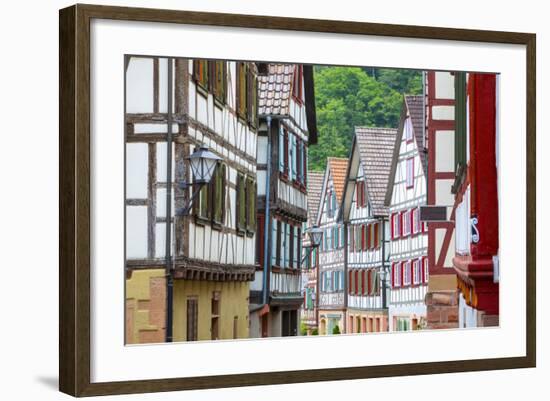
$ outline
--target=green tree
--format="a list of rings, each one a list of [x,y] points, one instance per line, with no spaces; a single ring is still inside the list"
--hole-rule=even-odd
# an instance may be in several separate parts
[[[313,170],[324,170],[327,156],[348,157],[355,126],[392,127],[397,127],[401,106],[403,89],[414,91],[418,89],[415,79],[417,72],[408,70],[366,69],[355,67],[316,67],[314,76],[318,135],[318,143],[309,148],[309,168]],[[393,87],[387,83],[392,81]]]
[[[332,331],[333,336],[334,335],[341,334],[340,329],[338,325],[335,325]]]

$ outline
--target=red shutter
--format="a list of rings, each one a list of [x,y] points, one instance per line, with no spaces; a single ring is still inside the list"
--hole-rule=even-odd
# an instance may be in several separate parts
[[[400,264],[401,282],[401,286],[403,286],[405,285],[404,281],[405,275],[406,263],[402,261],[403,262],[399,262]]]
[[[361,271],[361,294],[364,295],[365,295],[365,271],[363,268]]]
[[[358,291],[359,285],[359,271],[357,270],[355,270],[355,294],[359,294],[359,289]]]
[[[379,232],[380,226],[379,228],[379,223],[375,223],[374,226],[374,247],[377,248],[379,247]]]
[[[395,278],[396,268],[395,263],[392,263],[391,272],[391,287],[394,288],[395,286]]]

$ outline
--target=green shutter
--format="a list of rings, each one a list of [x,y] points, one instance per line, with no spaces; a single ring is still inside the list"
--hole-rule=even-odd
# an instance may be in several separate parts
[[[455,171],[456,179],[455,184],[453,187],[453,193],[459,188],[456,187],[460,184],[467,160],[466,150],[467,138],[467,118],[466,101],[467,97],[466,88],[466,72],[455,72],[455,153]]]

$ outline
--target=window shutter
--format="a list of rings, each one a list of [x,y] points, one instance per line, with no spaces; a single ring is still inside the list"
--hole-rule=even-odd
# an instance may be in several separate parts
[[[391,268],[391,287],[394,288],[395,286],[395,263],[392,263]]]

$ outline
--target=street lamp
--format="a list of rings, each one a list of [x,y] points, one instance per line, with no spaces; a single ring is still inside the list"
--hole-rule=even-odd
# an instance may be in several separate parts
[[[387,308],[387,284],[388,272],[386,268],[385,263],[380,271],[380,277],[382,284],[382,302],[383,308]]]
[[[210,182],[217,163],[217,162],[222,159],[210,151],[206,146],[203,145],[194,151],[192,155],[187,158],[189,160],[193,177],[193,183],[200,184],[206,184]]]
[[[321,243],[323,234],[323,229],[320,228],[316,226],[314,226],[306,230],[306,234],[308,234],[310,238],[311,244],[306,255],[302,258],[301,263],[302,265],[305,260],[311,253],[313,249],[318,247]]]
[[[184,181],[180,182],[179,186],[181,189],[185,189],[190,186],[194,185],[198,185],[198,187],[192,195],[187,204],[176,210],[176,215],[181,216],[186,216],[191,209],[193,201],[199,192],[203,185],[210,183],[218,161],[222,159],[208,149],[208,147],[202,145],[194,151],[187,159],[189,162],[193,178],[192,184]]]

